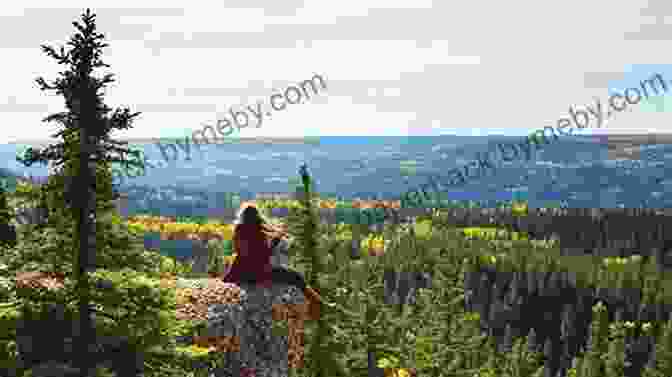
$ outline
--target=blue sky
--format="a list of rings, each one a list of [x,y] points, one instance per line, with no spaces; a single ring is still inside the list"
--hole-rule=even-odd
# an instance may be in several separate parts
[[[658,87],[661,91],[660,95],[654,96],[649,87],[647,87],[650,97],[648,100],[643,98],[639,106],[634,111],[634,115],[628,114],[627,116],[633,118],[631,127],[636,131],[642,129],[646,130],[649,129],[654,132],[668,133],[672,129],[669,125],[669,113],[672,112],[672,65],[668,64],[631,64],[625,66],[623,78],[609,81],[609,93],[617,92],[622,93],[628,88],[641,88],[641,82],[650,78],[657,73],[661,74],[667,84],[668,90],[666,93],[662,93],[662,88]],[[609,132],[617,129],[608,126],[603,130],[598,130],[593,133]],[[642,124],[638,124],[634,119],[638,114]],[[627,129],[626,125],[619,125],[618,132],[620,128]]]
[[[539,2],[499,3],[482,0],[459,2],[383,0],[278,2],[269,0],[196,3],[168,0],[158,3],[146,0],[108,2],[63,0],[58,2],[28,1],[29,9],[12,3],[0,5],[0,55],[13,57],[2,62],[6,69],[0,72],[0,119],[6,126],[0,132],[0,142],[46,139],[59,128],[40,122],[47,115],[64,110],[63,98],[39,90],[34,81],[39,75],[51,82],[62,68],[40,50],[40,44],[63,46],[76,30],[72,25],[86,5],[94,10],[109,47],[103,50],[103,60],[112,67],[97,74],[114,73],[117,81],[107,90],[105,100],[112,109],[122,106],[142,112],[133,129],[113,134],[125,138],[181,137],[225,117],[231,109],[239,110],[319,74],[326,78],[327,90],[262,119],[260,128],[242,128],[240,137],[281,136],[478,135],[498,134],[524,136],[567,115],[569,106],[592,105],[594,96],[606,103],[610,89],[639,85],[639,81],[657,71],[672,79],[668,50],[670,30],[663,17],[670,14],[668,2],[638,0],[608,3],[609,13],[605,18],[605,3],[570,0],[558,3]],[[669,132],[670,111],[656,112],[634,108],[614,116],[602,130],[584,130],[580,133]]]

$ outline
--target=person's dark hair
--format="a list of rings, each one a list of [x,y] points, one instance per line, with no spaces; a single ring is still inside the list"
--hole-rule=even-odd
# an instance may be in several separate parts
[[[252,224],[256,225],[261,226],[265,223],[263,219],[260,215],[256,207],[252,206],[247,206],[241,214],[241,224]]]
[[[259,213],[258,209],[253,205],[248,206],[240,213],[237,224],[234,231],[236,234],[239,230],[241,225],[247,224],[254,225],[266,236],[275,237],[275,229],[267,224],[263,217]]]

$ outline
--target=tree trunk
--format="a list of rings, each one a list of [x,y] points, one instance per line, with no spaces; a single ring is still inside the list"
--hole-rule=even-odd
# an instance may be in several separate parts
[[[91,184],[89,164],[90,150],[90,145],[86,128],[83,124],[80,130],[80,149],[79,168],[77,186],[70,192],[79,193],[79,201],[76,197],[72,197],[73,211],[79,209],[79,215],[77,221],[79,241],[77,270],[77,288],[79,296],[79,335],[77,339],[80,358],[78,365],[83,377],[87,377],[91,375],[94,365],[91,365],[90,346],[95,345],[95,337],[90,308],[90,301],[88,287],[88,270],[90,265],[89,256],[89,236],[91,228],[90,208]]]

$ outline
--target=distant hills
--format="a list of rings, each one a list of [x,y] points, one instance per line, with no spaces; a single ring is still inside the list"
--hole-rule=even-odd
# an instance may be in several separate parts
[[[672,134],[611,134],[589,135],[576,136],[599,144],[606,144],[608,149],[608,157],[611,159],[641,159],[640,148],[645,145],[650,145],[657,144],[661,145],[672,144]]]
[[[570,138],[580,142],[584,141],[589,143],[606,144],[609,151],[608,154],[609,159],[639,159],[640,155],[639,150],[641,146],[655,144],[672,144],[672,133],[664,134],[645,133],[641,134],[606,134],[586,135],[574,135]],[[315,137],[237,137],[217,140],[214,144],[246,143],[253,144],[320,144],[320,136]],[[169,138],[122,138],[121,141],[125,141],[131,144],[149,144],[157,142],[173,142],[177,139],[182,139],[175,137]],[[47,139],[26,139],[6,143],[9,144],[21,144],[36,147],[44,147],[57,141],[51,141]],[[326,136],[325,142],[329,144],[328,137],[330,136]],[[0,176],[4,173],[0,171]]]
[[[212,144],[246,143],[275,143],[279,144],[286,143],[311,143],[309,144],[319,143],[319,137],[235,137],[237,138],[219,139]],[[184,137],[170,137],[168,138],[122,138],[117,140],[128,142],[130,144],[145,144],[158,142],[174,142],[176,139],[183,140]],[[56,140],[42,139],[26,139],[22,140],[16,140],[5,144],[21,144],[36,147],[44,147],[57,142]]]
[[[9,169],[0,167],[0,183],[4,189],[10,192],[14,192],[19,181],[25,181],[24,178],[13,171]]]
[[[24,175],[7,168],[0,167],[0,180],[5,187],[8,191],[13,192],[16,188],[17,182],[35,184],[42,184],[46,182],[47,177],[24,177]]]
[[[0,178],[19,178],[19,174],[18,174],[10,169],[6,168],[0,167]]]

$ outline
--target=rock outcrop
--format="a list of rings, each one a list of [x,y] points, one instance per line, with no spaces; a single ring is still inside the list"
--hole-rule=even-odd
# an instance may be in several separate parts
[[[213,347],[213,351],[220,353],[223,360],[222,366],[213,372],[216,377],[238,376],[246,368],[255,368],[257,377],[266,376],[282,377],[288,375],[288,368],[303,368],[303,338],[304,320],[309,319],[307,302],[301,289],[284,284],[274,284],[269,288],[248,284],[235,285],[211,278],[189,288],[178,288],[176,280],[161,281],[163,286],[175,287],[178,298],[176,316],[180,320],[206,320],[208,325],[200,334],[177,341],[182,344],[198,344],[202,346]],[[31,368],[50,362],[62,363],[72,359],[72,347],[75,319],[68,317],[62,307],[53,307],[38,317],[23,318],[17,330],[17,338],[21,366]],[[112,367],[117,375],[133,376],[142,371],[142,355],[136,354],[124,339],[99,338],[97,346],[100,364]],[[25,272],[17,275],[16,282],[18,286],[53,289],[62,289],[62,277],[40,272]],[[273,322],[286,322],[288,330],[284,332],[273,328]],[[47,329],[61,329],[55,333]]]
[[[238,302],[217,304],[209,307],[207,315],[207,328],[195,339],[198,344],[215,347],[224,357],[223,367],[215,372],[215,376],[220,377],[237,376],[243,368],[254,368],[257,377],[280,377],[288,375],[288,368],[301,368],[303,364],[303,327],[307,314],[307,305],[303,293],[295,287],[282,284],[274,284],[269,288],[248,284],[241,284]],[[286,321],[288,330],[286,334],[274,329],[273,322]]]

